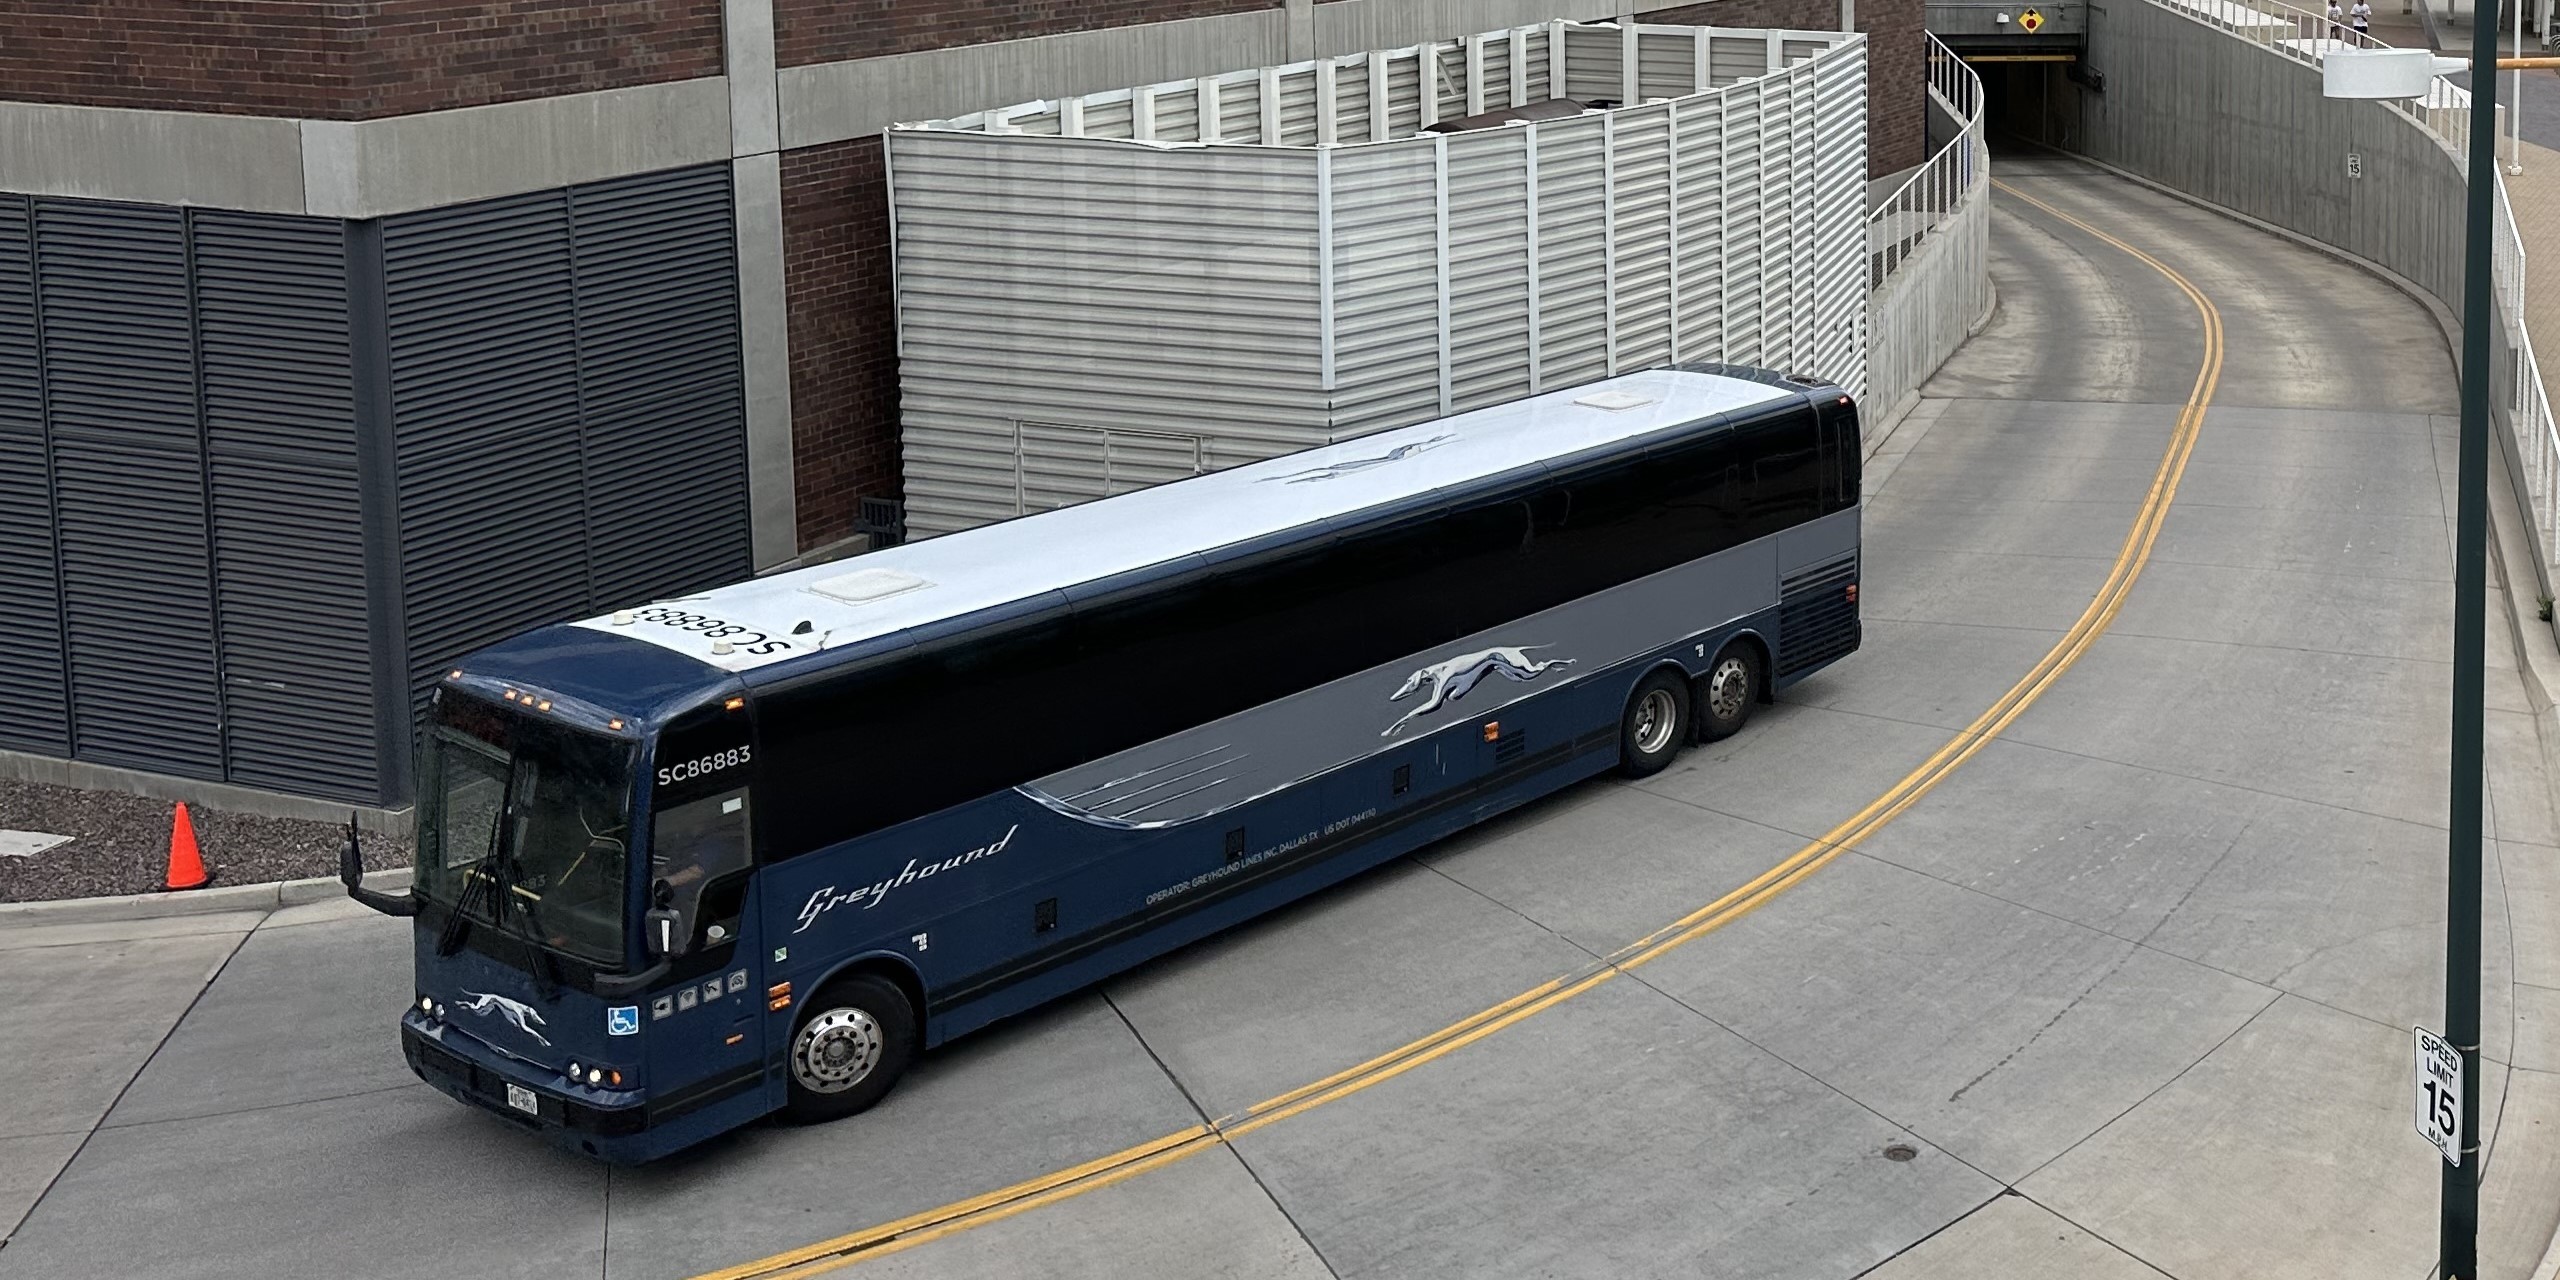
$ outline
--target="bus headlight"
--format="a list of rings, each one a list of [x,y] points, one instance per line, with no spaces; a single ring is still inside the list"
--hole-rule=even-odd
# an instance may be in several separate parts
[[[572,1061],[567,1066],[567,1077],[573,1082],[577,1081],[582,1076],[582,1069],[579,1063]]]
[[[422,995],[419,1002],[419,1008],[422,1013],[433,1013],[434,1003],[431,997]]]
[[[587,1074],[587,1083],[592,1086],[599,1085],[603,1082],[604,1072],[599,1068],[590,1068]]]

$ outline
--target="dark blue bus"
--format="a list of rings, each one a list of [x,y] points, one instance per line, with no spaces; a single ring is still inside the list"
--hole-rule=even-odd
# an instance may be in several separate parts
[[[342,869],[360,900],[414,920],[416,996],[399,1032],[413,1070],[442,1091],[606,1159],[648,1160],[768,1113],[831,1119],[877,1102],[921,1049],[1047,1001],[1596,773],[1659,771],[1685,743],[1734,733],[1755,704],[1858,647],[1859,432],[1852,398],[1822,381],[1698,364],[1639,373],[1089,503],[525,634],[467,657],[439,685],[421,756],[416,882],[402,898],[362,888],[352,841]]]

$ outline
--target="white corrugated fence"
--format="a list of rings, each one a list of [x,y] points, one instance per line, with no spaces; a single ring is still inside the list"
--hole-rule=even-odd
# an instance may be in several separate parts
[[[1868,382],[1865,39],[1857,34],[1557,22],[1417,46],[1007,108],[889,131],[909,529],[926,536],[1414,422],[1674,360],[1728,360]],[[1432,124],[1563,100],[1575,105],[1550,118],[1431,133]],[[1963,215],[1962,186],[1924,192],[1931,218]],[[1924,235],[1907,263],[1914,280],[1932,248]]]

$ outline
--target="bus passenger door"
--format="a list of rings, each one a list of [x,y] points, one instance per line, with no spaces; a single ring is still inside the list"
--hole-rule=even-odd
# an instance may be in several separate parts
[[[650,1088],[659,1096],[708,1079],[729,1077],[764,1061],[764,991],[756,915],[750,908],[752,884],[750,791],[742,784],[678,803],[654,814],[650,862],[650,906],[673,911],[682,952],[672,958],[671,984],[651,994],[641,1024],[649,1038]]]

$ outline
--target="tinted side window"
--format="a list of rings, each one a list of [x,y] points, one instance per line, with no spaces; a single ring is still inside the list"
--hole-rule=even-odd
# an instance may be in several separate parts
[[[1750,456],[1743,510],[1744,535],[1747,539],[1765,536],[1822,514],[1821,465],[1815,420],[1808,407],[1798,402],[1776,415],[1737,425]]]
[[[775,691],[759,701],[759,727],[769,747],[757,762],[778,798],[765,812],[772,856],[783,856],[942,809],[1074,761],[1083,747],[1066,716],[1077,708],[1048,696],[1055,653],[1065,639],[1065,609],[1059,606],[926,639],[915,648],[799,687]]]
[[[1748,465],[1744,441],[1737,431],[1723,430],[1706,437],[1649,451],[1644,466],[1663,490],[1661,513],[1650,535],[1662,543],[1661,568],[1709,555],[1748,540],[1738,496]]]
[[[900,707],[895,731],[879,744],[882,751],[900,753],[902,782],[896,795],[912,817],[971,799],[1072,760],[1079,748],[1064,703],[1050,696],[1055,653],[1067,637],[1067,610],[1061,605],[992,625],[982,625],[922,642],[907,661],[894,697]]]
[[[1449,640],[1491,627],[1542,607],[1523,598],[1520,570],[1527,558],[1532,532],[1532,500],[1545,483],[1542,476],[1534,485],[1527,483],[1451,510],[1438,520],[1434,558],[1399,589],[1424,603],[1445,628]]]
[[[1642,575],[1657,553],[1648,542],[1661,496],[1639,458],[1613,458],[1562,471],[1538,503],[1538,523],[1529,549],[1531,566],[1526,576],[1540,608],[1574,599]]]
[[[1309,624],[1350,640],[1333,658],[1322,678],[1332,679],[1442,644],[1525,613],[1513,573],[1528,534],[1527,492],[1496,494],[1344,535],[1337,543],[1337,589],[1329,601],[1319,601]]]
[[[1834,400],[1820,408],[1827,487],[1825,513],[1855,507],[1860,500],[1860,483],[1863,450],[1856,407],[1843,399]]]
[[[1058,730],[1075,744],[1077,759],[1089,759],[1199,723],[1221,702],[1219,641],[1212,633],[1213,603],[1206,571],[1196,570],[1173,577],[1099,592],[1075,601],[1069,638],[1049,667],[1047,695],[1059,705]],[[1009,786],[1037,773],[1008,781]]]
[[[763,789],[762,853],[769,859],[787,857],[885,823],[895,810],[884,802],[900,781],[901,756],[881,746],[905,712],[896,693],[903,654],[895,654],[807,681],[764,691],[757,700],[757,785]]]

